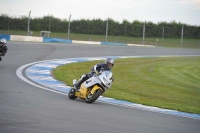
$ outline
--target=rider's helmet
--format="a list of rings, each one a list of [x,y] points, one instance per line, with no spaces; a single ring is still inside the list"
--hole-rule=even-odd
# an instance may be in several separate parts
[[[108,68],[112,69],[112,68],[114,65],[114,59],[113,59],[109,57],[109,58],[106,59],[105,62],[108,67]]]
[[[7,39],[3,38],[0,40],[0,44],[5,45],[6,44],[6,40]]]

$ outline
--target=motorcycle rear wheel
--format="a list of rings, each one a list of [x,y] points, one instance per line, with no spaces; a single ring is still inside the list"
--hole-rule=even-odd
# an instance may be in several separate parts
[[[102,90],[98,89],[97,92],[96,90],[94,94],[89,93],[86,97],[86,103],[92,103],[99,98],[99,96],[103,93]]]
[[[77,92],[73,89],[71,89],[68,94],[68,97],[71,99],[76,99],[78,97],[75,96],[75,92]]]

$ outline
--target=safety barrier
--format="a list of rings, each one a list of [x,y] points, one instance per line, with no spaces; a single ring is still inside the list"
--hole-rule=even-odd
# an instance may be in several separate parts
[[[101,42],[101,45],[105,45],[116,46],[127,46],[127,44],[123,43],[110,42]]]
[[[120,43],[114,42],[102,42],[88,41],[84,41],[72,40],[56,38],[39,37],[29,36],[12,35],[2,34],[0,34],[0,39],[3,38],[7,39],[9,41],[21,41],[38,42],[49,42],[71,44],[84,44],[99,45],[116,46],[141,46],[150,47],[154,47],[156,46],[149,45],[133,44]]]
[[[0,39],[4,38],[9,41],[10,39],[10,35],[4,34],[0,34]]]
[[[51,38],[43,37],[43,42],[52,42],[65,43],[72,44],[72,40],[63,39],[55,38]]]
[[[156,47],[152,45],[147,45],[137,44],[127,44],[127,46],[138,46],[151,47]]]
[[[15,35],[11,35],[10,38],[11,41],[21,41],[34,42],[43,42],[43,38],[41,37],[25,36]]]
[[[82,41],[72,40],[72,44],[88,44],[101,45],[101,42],[97,42],[89,41]]]

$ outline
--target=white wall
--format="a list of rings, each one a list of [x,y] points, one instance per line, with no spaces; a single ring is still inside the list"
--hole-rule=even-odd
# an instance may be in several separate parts
[[[35,42],[43,42],[43,37],[39,37],[27,36],[13,35],[11,35],[10,38],[11,41],[22,41]]]

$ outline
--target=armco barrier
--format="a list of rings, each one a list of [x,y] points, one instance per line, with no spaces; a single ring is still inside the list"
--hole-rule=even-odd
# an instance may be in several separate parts
[[[8,42],[10,39],[10,35],[6,34],[0,34],[0,39],[5,38]]]
[[[124,43],[120,43],[110,42],[101,42],[101,45],[105,45],[116,46],[126,46],[128,45]]]
[[[43,38],[41,37],[25,36],[15,35],[11,35],[10,38],[11,41],[21,41],[34,42],[43,42]]]
[[[43,42],[54,42],[65,43],[72,44],[72,40],[61,39],[57,38],[50,38],[44,37],[43,40]]]

